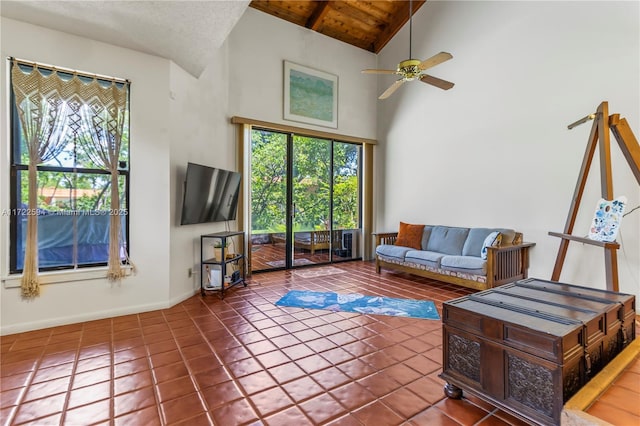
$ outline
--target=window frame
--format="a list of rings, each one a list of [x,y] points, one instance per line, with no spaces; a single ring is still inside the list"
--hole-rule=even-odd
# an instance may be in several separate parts
[[[21,163],[19,158],[21,135],[19,118],[12,83],[11,71],[9,74],[9,126],[10,130],[9,139],[10,143],[9,158],[10,172],[9,183],[10,187],[9,204],[9,234],[9,275],[19,275],[23,274],[23,268],[17,268],[18,252],[18,226],[20,215],[13,214],[19,208],[18,191],[18,171],[28,171],[28,164]],[[124,232],[125,236],[124,243],[129,257],[131,253],[130,234],[130,172],[131,168],[130,153],[131,134],[130,123],[130,90],[127,90],[127,132],[129,136],[127,144],[127,169],[118,169],[118,175],[124,177],[124,194],[120,194],[125,200],[127,213],[124,222]],[[38,272],[70,271],[106,268],[109,261],[77,264],[77,255],[72,264],[43,267],[39,265]],[[91,175],[111,175],[110,170],[75,167],[60,167],[48,165],[37,165],[37,172],[44,171]],[[99,76],[55,67],[58,73],[78,74],[80,76],[106,82],[125,82],[125,80]],[[52,70],[54,67],[38,64],[38,68]],[[74,252],[77,247],[78,239],[76,234],[73,238],[74,244]],[[19,65],[9,64],[9,67]],[[72,228],[71,232],[76,232]],[[127,263],[123,261],[123,266]]]

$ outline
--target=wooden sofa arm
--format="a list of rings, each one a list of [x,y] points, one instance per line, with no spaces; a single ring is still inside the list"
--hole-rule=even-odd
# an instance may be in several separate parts
[[[517,244],[502,245],[498,247],[487,247],[487,282],[488,288],[494,287],[517,280],[527,278],[529,265],[529,248],[535,246],[535,243],[525,242],[521,242]]]
[[[488,246],[487,249],[488,251],[492,251],[495,253],[500,252],[504,252],[518,250],[522,250],[523,248],[527,248],[535,246],[536,244],[532,242],[523,242],[519,244],[517,244],[503,245],[495,247],[491,246]]]
[[[376,246],[383,244],[392,245],[394,245],[398,235],[398,232],[391,232],[387,233],[378,233],[374,234],[376,238]]]

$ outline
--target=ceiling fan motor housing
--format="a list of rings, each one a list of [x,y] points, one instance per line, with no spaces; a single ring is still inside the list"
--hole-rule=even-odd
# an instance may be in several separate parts
[[[397,71],[402,74],[404,81],[411,81],[415,79],[420,77],[422,70],[420,69],[420,65],[422,61],[414,59],[408,59],[399,63]]]

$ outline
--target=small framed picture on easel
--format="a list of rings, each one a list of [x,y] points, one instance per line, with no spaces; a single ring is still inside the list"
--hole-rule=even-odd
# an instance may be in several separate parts
[[[589,230],[588,238],[592,240],[607,242],[612,242],[616,240],[619,229],[624,213],[625,206],[627,202],[627,198],[623,195],[613,200],[609,201],[602,198],[598,201],[591,226]]]

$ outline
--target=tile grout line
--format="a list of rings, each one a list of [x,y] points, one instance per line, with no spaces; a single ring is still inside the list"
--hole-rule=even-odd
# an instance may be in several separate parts
[[[73,387],[73,384],[75,380],[75,376],[79,359],[80,349],[82,340],[84,333],[85,328],[83,323],[80,334],[77,347],[75,353],[73,364],[71,371],[70,378],[61,414],[60,423],[64,424],[66,417],[70,398]],[[112,415],[109,417],[112,418]]]
[[[27,395],[28,391],[31,386],[39,368],[42,363],[43,358],[46,345],[49,341],[51,337],[53,331],[51,330],[47,338],[47,342],[42,348],[40,354],[35,362],[31,376],[23,387],[25,388],[17,403],[14,412],[9,416],[9,420],[8,424],[13,424],[13,421],[16,419],[24,401],[24,399]],[[29,419],[28,421],[38,420],[38,418],[33,419]],[[17,338],[13,345],[20,340]]]

